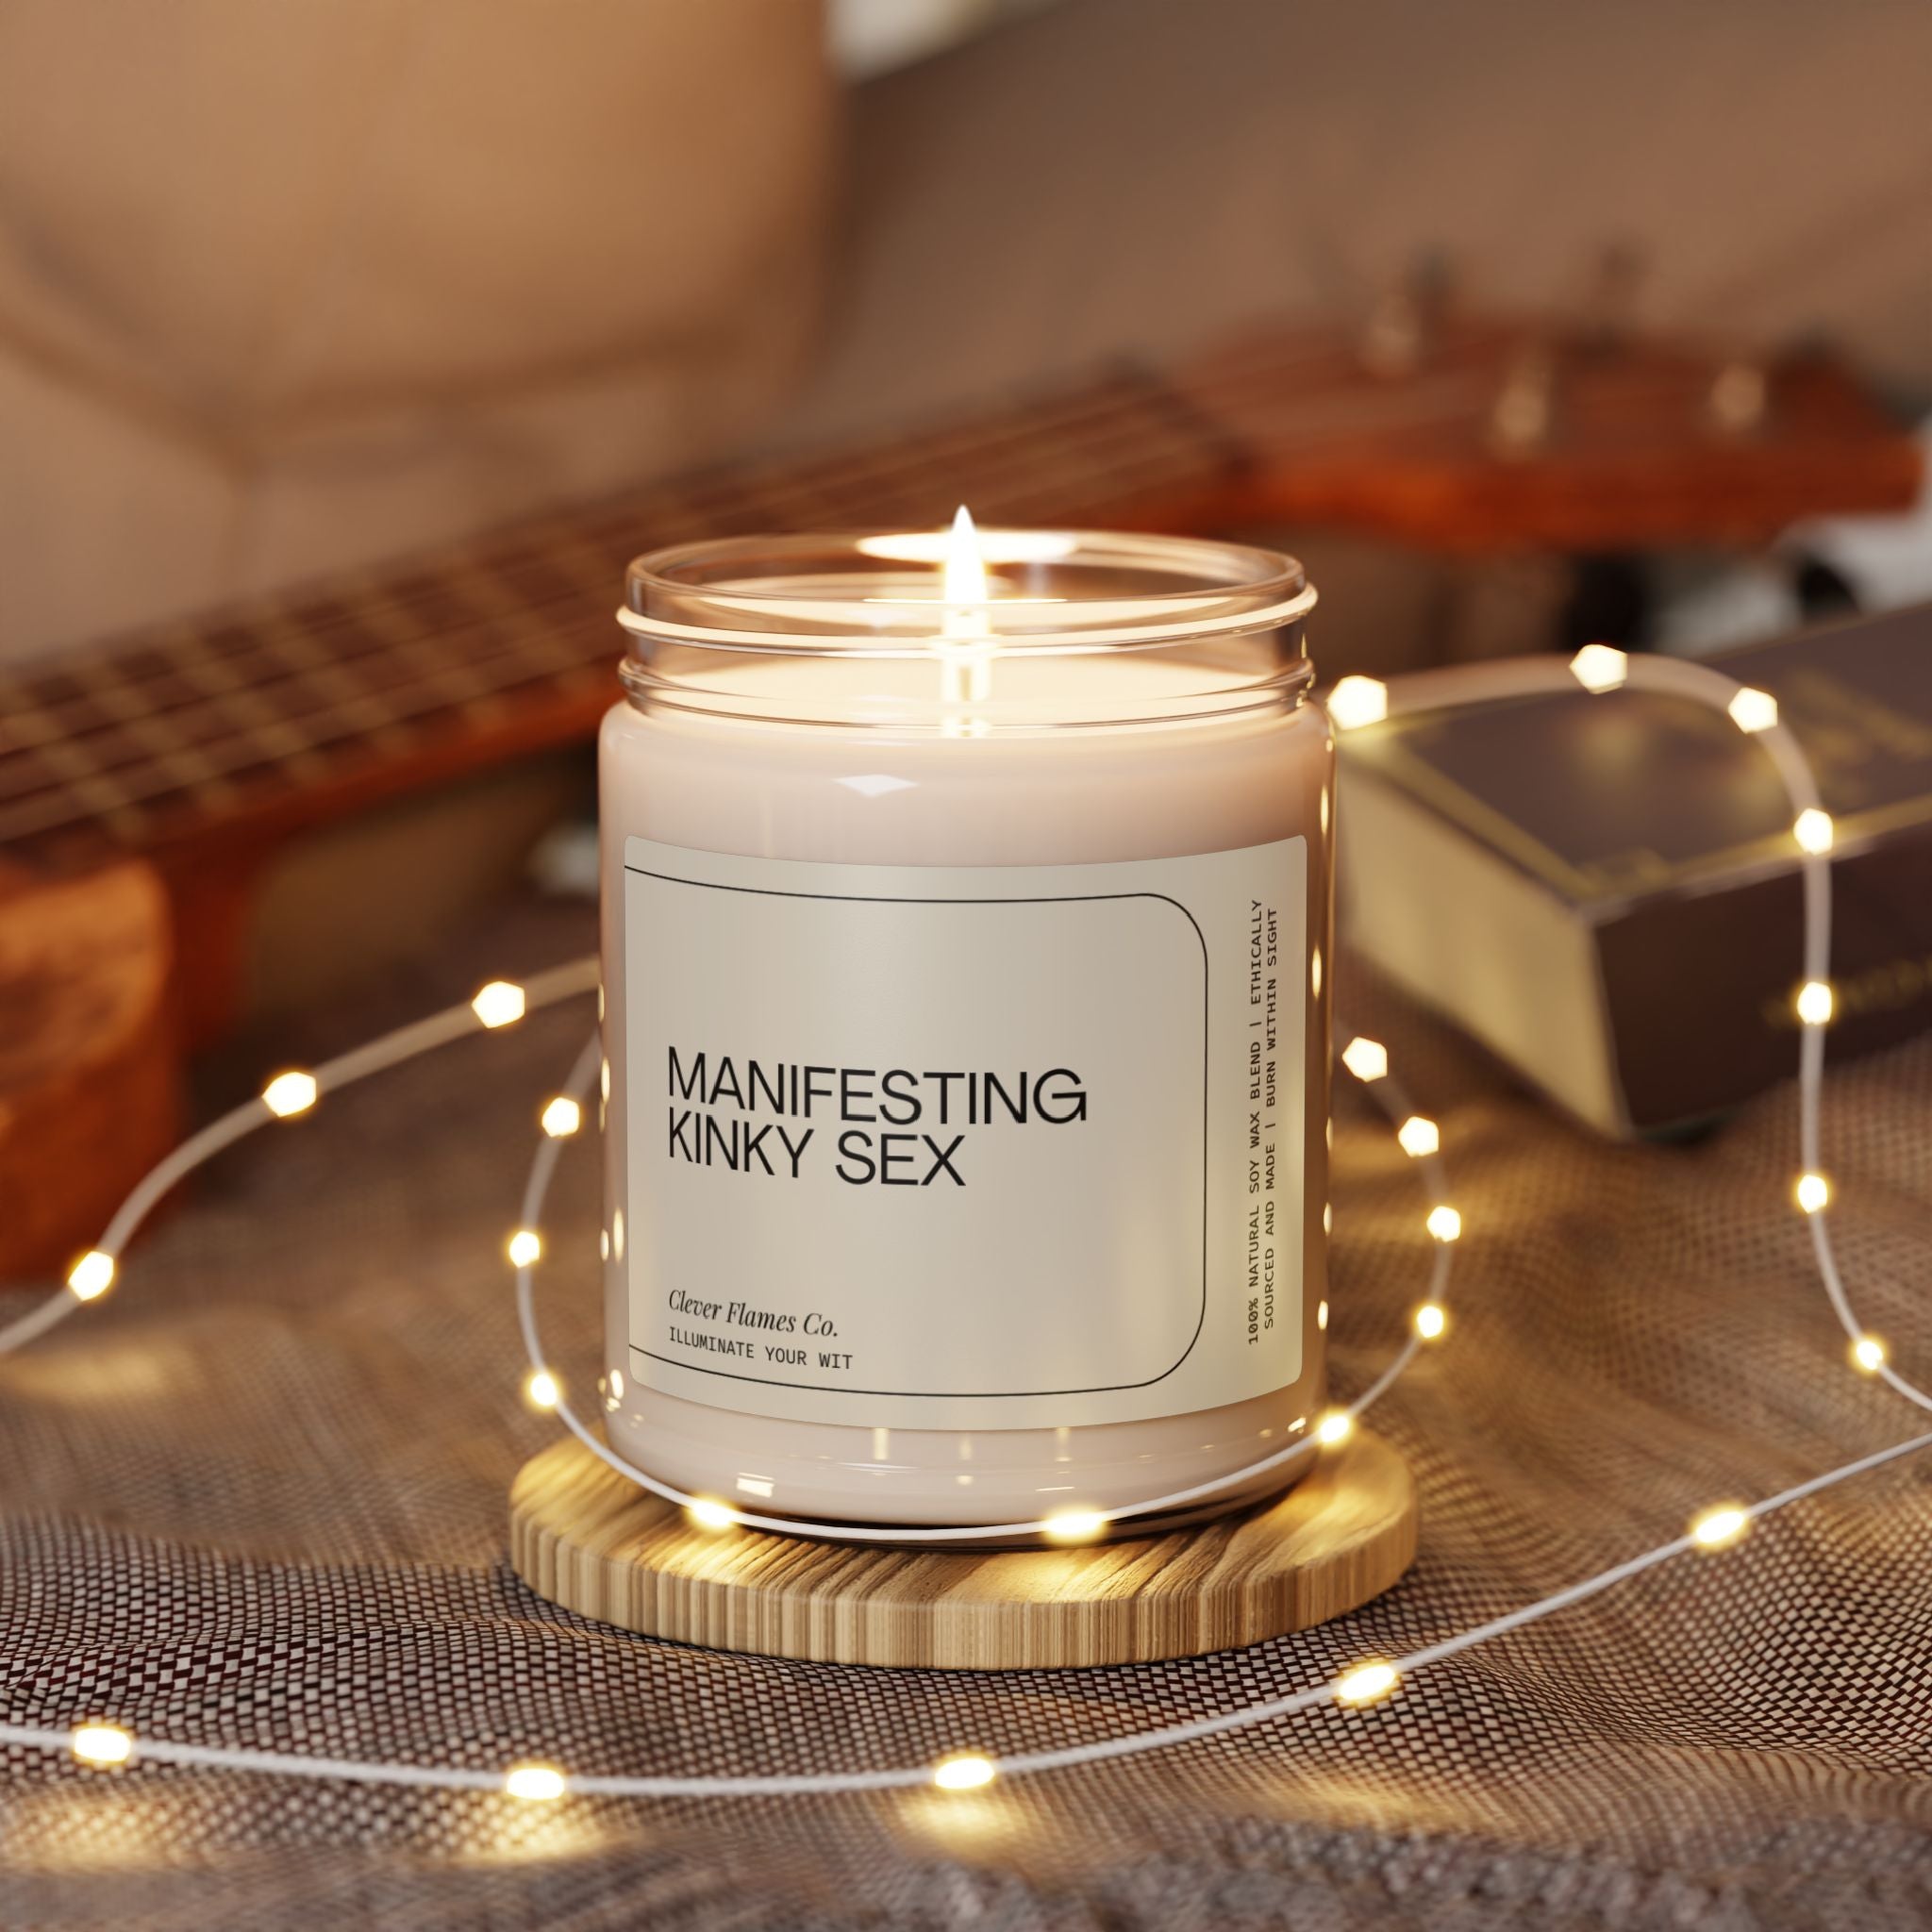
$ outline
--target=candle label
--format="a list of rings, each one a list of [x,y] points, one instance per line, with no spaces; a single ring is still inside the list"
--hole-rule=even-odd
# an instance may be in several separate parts
[[[1146,861],[1030,868],[909,868],[821,864],[714,855],[627,839],[624,894],[625,1223],[614,1257],[626,1274],[631,1370],[640,1382],[689,1399],[764,1416],[859,1425],[988,1429],[1102,1424],[1207,1409],[1286,1387],[1302,1367],[1308,953],[1307,841]]]

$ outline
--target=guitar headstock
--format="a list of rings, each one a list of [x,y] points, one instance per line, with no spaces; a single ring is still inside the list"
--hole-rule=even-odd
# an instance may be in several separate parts
[[[1283,328],[1257,332],[1181,368],[1174,380],[1200,412],[1239,439],[1246,457],[1238,507],[1242,515],[1292,525],[1342,524],[1425,545],[1457,550],[1545,547],[1577,551],[1763,542],[1804,515],[1900,509],[1914,501],[1922,471],[1918,447],[1840,366],[1817,355],[1757,359],[1691,342],[1503,319],[1445,316],[1410,327],[1383,309],[1357,339]]]

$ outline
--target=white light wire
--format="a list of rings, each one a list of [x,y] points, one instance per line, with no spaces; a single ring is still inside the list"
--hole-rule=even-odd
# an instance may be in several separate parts
[[[501,1793],[506,1774],[498,1771],[382,1763],[142,1739],[133,1741],[131,1756],[157,1762],[307,1778]],[[830,1794],[930,1786],[934,1770],[922,1765],[868,1772],[702,1777],[565,1774],[561,1787],[576,1793],[640,1798]],[[996,1769],[1008,1777],[1090,1765],[1236,1731],[1334,1702],[1346,1685],[1347,1674],[1297,1691],[1200,1719],[1087,1744],[1003,1757]],[[1686,1534],[1481,1624],[1389,1661],[1394,1681],[1562,1611],[1699,1546]],[[1458,669],[1452,682],[1426,672],[1403,680],[1389,713],[1544,695],[1574,689],[1568,667],[1528,658]],[[128,1195],[102,1236],[101,1249],[115,1257],[159,1198],[190,1171],[276,1116],[258,1098],[222,1116],[166,1157]],[[318,1092],[331,1091],[480,1028],[479,1018],[464,1005],[397,1030],[315,1069]],[[1659,658],[1630,658],[1624,682],[1727,710],[1740,687],[1707,666]],[[1806,851],[1802,857],[1805,980],[1825,980],[1830,952],[1830,883],[1828,856]],[[1739,1510],[1754,1521],[1932,1445],[1930,1431],[1844,1463]],[[1808,1172],[1819,1168],[1824,1027],[1801,1026],[1799,1087],[1801,1160]],[[1819,808],[1815,783],[1795,738],[1780,721],[1753,733],[1772,758],[1796,813]],[[1109,1520],[1174,1507],[1271,1472],[1313,1446],[1313,1436],[1218,1480],[1105,1512]],[[1821,1210],[1807,1214],[1815,1257],[1833,1312],[1854,1342],[1862,1337]],[[524,989],[532,1010],[594,988],[598,962],[587,958],[536,976]],[[560,1399],[557,1412],[575,1436],[619,1472],[668,1500],[687,1506],[699,1500],[634,1469],[599,1441]],[[64,1290],[0,1332],[0,1356],[45,1332],[79,1304]],[[546,1137],[533,1158],[524,1201],[524,1225],[536,1224],[561,1146]],[[950,1530],[865,1532],[873,1541],[931,1541],[1041,1530],[1042,1522]],[[533,1370],[545,1367],[532,1297],[532,1270],[525,1264],[515,1274],[519,1323]],[[0,1724],[0,1742],[52,1753],[73,1749],[73,1730]],[[1345,1413],[1364,1412],[1410,1363],[1420,1344],[1414,1335]],[[819,1530],[851,1540],[862,1534],[852,1525],[814,1525],[731,1511],[735,1523],[795,1534]],[[600,1064],[595,1036],[574,1065],[568,1091],[583,1097]],[[1875,1374],[1907,1400],[1932,1410],[1932,1396],[1882,1362]],[[1445,1175],[1433,1151],[1416,1163],[1434,1200],[1445,1199]],[[1451,1267],[1448,1245],[1438,1242],[1427,1300],[1440,1302]],[[1372,1084],[1394,1118],[1408,1110],[1399,1086],[1386,1074]]]

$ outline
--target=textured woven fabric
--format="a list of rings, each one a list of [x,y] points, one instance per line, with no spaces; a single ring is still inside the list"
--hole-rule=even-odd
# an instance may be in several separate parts
[[[1787,1195],[1796,1134],[1789,1088],[1696,1146],[1612,1150],[1557,1122],[1459,1043],[1344,975],[1343,997],[1437,1118],[1468,1231],[1458,1253],[1455,1327],[1376,1414],[1417,1468],[1424,1504],[1421,1560],[1387,1598],[1330,1626],[1242,1652],[1154,1667],[1025,1675],[891,1673],[727,1657],[623,1635],[548,1607],[504,1561],[507,1484],[555,1426],[523,1409],[503,1242],[532,1141],[536,1111],[591,1023],[588,1002],[386,1074],[226,1155],[138,1249],[115,1295],[0,1367],[0,1714],[16,1723],[112,1719],[174,1739],[487,1767],[539,1754],[583,1772],[833,1770],[1093,1740],[1295,1689],[1358,1658],[1435,1640],[1671,1536],[1708,1502],[1758,1495],[1917,1430],[1921,1412],[1849,1371]],[[161,1927],[1029,1927],[1920,1926],[1932,1915],[1932,1494],[1910,1461],[1790,1509],[1724,1554],[1691,1557],[1412,1680],[1385,1706],[1318,1713],[1131,1761],[992,1787],[987,1793],[660,1804],[575,1799],[554,1806],[146,1767],[104,1774],[28,1753],[0,1753],[0,1925]],[[1932,1041],[1831,1075],[1824,1130],[1848,1280],[1907,1374],[1932,1381],[1924,1287],[1932,1219]],[[1332,1339],[1337,1389],[1359,1389],[1394,1345],[1428,1262],[1413,1171],[1351,1083],[1342,1083]],[[589,949],[581,913],[526,910],[429,977],[261,1052],[260,1064],[333,1050],[477,982]],[[586,1143],[563,1162],[541,1293],[558,1357],[579,1383],[595,1371],[595,1163]]]

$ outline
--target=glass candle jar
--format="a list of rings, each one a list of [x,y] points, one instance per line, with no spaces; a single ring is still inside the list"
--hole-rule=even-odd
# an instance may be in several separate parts
[[[668,1482],[738,1507],[838,1524],[969,1526],[1111,1508],[1226,1475],[1287,1446],[1314,1424],[1322,1402],[1334,751],[1301,638],[1314,594],[1291,558],[1218,541],[956,527],[950,535],[727,540],[658,552],[629,569],[624,698],[605,718],[600,743],[607,1124],[607,1430],[620,1453]],[[1291,1480],[1301,1459],[1211,1502],[1217,1509]]]

